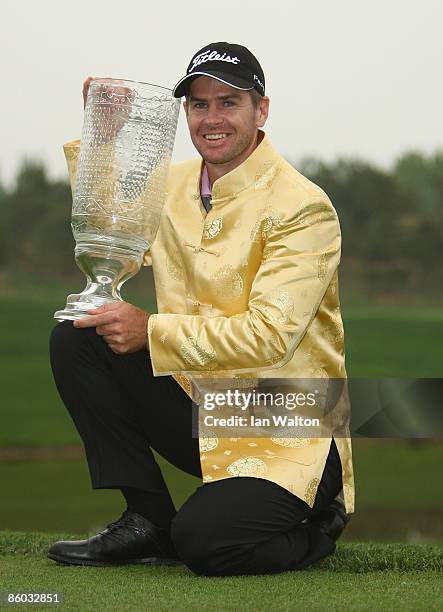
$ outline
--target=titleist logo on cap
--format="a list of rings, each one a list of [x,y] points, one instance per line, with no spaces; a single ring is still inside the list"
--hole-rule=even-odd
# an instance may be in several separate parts
[[[255,74],[253,75],[254,81],[256,81],[259,85],[264,91],[264,86],[262,82],[260,81],[259,77]]]
[[[196,56],[192,60],[192,67],[188,69],[188,73],[193,71],[199,65],[208,61],[222,61],[235,64],[239,64],[241,60],[237,57],[232,57],[224,53],[221,56],[216,50],[212,51],[209,49],[203,52]]]

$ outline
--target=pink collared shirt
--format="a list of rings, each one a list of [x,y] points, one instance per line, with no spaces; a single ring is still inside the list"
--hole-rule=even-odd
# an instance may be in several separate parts
[[[206,165],[204,165],[201,178],[201,195],[204,196],[211,196],[212,194],[212,186],[209,179],[208,171]]]

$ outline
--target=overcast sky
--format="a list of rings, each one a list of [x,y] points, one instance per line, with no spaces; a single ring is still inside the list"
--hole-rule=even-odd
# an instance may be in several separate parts
[[[442,65],[443,53],[443,0],[214,0],[210,1],[80,0],[0,0],[1,37],[0,52],[2,67],[0,177],[8,183],[24,157],[42,158],[53,176],[66,176],[62,143],[80,136],[82,121],[81,84],[86,75],[118,77],[150,82],[171,88],[184,73],[193,53],[209,42],[224,40],[247,45],[262,63],[271,100],[271,111],[266,130],[277,149],[293,162],[309,154],[329,161],[338,156],[359,156],[387,168],[404,150],[417,149],[430,153],[443,146],[442,125],[443,93]],[[196,156],[181,112],[174,154],[177,161]]]

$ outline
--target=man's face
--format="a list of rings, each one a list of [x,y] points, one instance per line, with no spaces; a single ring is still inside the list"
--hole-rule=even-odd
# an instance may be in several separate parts
[[[236,89],[210,77],[203,76],[192,81],[190,89],[189,100],[184,103],[191,139],[194,145],[204,160],[211,164],[227,164],[232,169],[244,161],[252,152],[256,145],[257,129],[265,124],[268,113],[269,99],[264,97],[257,108],[254,106],[249,92]]]

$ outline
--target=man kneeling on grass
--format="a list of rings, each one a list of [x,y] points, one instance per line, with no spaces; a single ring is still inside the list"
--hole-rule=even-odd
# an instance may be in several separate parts
[[[53,329],[50,345],[51,363],[57,387],[84,443],[93,488],[119,488],[128,504],[122,517],[88,540],[56,542],[49,550],[49,558],[65,564],[111,565],[129,563],[161,564],[182,562],[196,573],[206,576],[273,573],[304,568],[331,553],[353,509],[353,475],[349,436],[295,437],[193,437],[190,379],[211,372],[211,376],[302,379],[346,378],[337,273],[342,243],[337,215],[326,193],[298,172],[277,153],[262,129],[270,111],[262,68],[252,53],[243,46],[217,41],[196,52],[185,75],[174,88],[174,97],[185,96],[184,107],[191,138],[201,158],[174,166],[170,173],[167,198],[157,236],[144,262],[153,266],[159,314],[151,314],[125,302],[104,305],[76,322],[64,321]],[[151,449],[176,466],[202,479],[202,484],[177,512]],[[73,184],[79,143],[65,145]],[[91,78],[83,84],[86,97]]]

